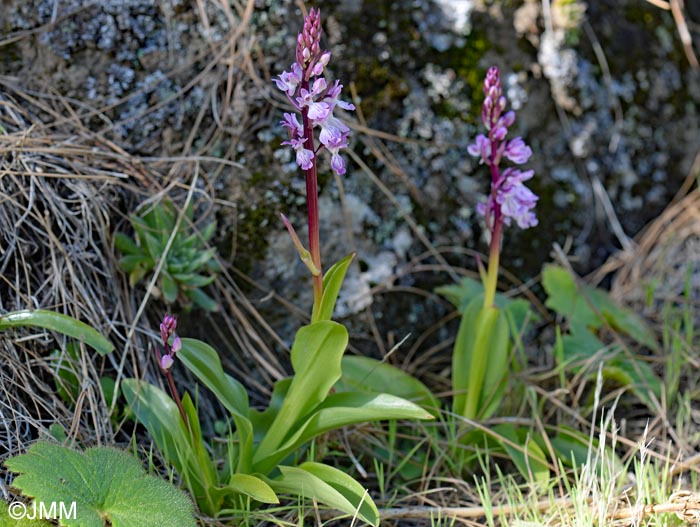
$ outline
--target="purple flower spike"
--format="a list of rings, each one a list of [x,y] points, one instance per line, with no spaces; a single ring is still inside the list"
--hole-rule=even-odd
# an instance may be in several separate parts
[[[347,111],[355,110],[354,105],[339,99],[343,86],[337,80],[332,84],[323,76],[325,68],[329,63],[332,53],[321,49],[322,30],[320,20],[320,10],[312,8],[305,19],[303,28],[297,39],[296,62],[287,70],[274,80],[278,89],[285,93],[289,101],[296,110],[301,113],[303,125],[299,123],[295,114],[286,114],[282,125],[288,128],[290,139],[282,144],[291,146],[295,151],[297,164],[304,170],[309,170],[313,167],[317,151],[321,148],[327,148],[332,155],[331,166],[341,176],[345,171],[345,163],[339,153],[339,149],[347,147],[347,141],[350,130],[333,115],[336,106]],[[319,140],[322,145],[318,149],[314,147],[313,129],[321,128]]]
[[[522,183],[531,178],[535,172],[531,170],[523,172],[513,168],[507,168],[501,172],[499,168],[500,161],[504,157],[516,164],[525,164],[533,153],[520,136],[506,142],[508,128],[515,122],[515,114],[512,110],[505,113],[507,102],[503,94],[498,68],[493,67],[488,70],[483,87],[485,98],[482,108],[482,120],[488,132],[488,136],[479,133],[474,143],[468,147],[468,154],[480,158],[479,162],[490,166],[492,176],[491,191],[487,202],[478,204],[476,208],[477,212],[485,217],[488,228],[494,232],[497,223],[509,225],[513,219],[523,229],[537,225],[537,219],[533,211],[538,197]]]

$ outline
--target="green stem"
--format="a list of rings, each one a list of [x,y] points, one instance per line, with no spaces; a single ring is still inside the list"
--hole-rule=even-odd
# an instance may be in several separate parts
[[[488,266],[485,286],[484,305],[484,309],[494,305],[499,267],[500,249],[500,244],[502,229],[502,222],[501,218],[494,218],[494,228],[492,232]]]

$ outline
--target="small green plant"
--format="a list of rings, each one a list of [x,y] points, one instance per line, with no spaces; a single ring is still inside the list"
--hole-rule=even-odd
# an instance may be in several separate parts
[[[93,447],[81,453],[59,445],[38,441],[26,453],[7,460],[5,464],[8,469],[21,474],[14,479],[13,486],[25,496],[33,498],[36,503],[47,504],[57,503],[62,504],[60,525],[64,527],[157,527],[164,525],[175,525],[183,527],[194,527],[193,505],[186,495],[162,479],[147,474],[138,460],[126,452],[106,447]]]
[[[187,311],[194,305],[209,311],[216,311],[219,307],[214,300],[201,289],[212,283],[220,269],[215,258],[216,248],[209,248],[208,244],[215,232],[216,222],[212,221],[199,231],[194,226],[192,205],[188,206],[181,214],[171,201],[164,201],[155,205],[142,215],[130,215],[130,221],[135,233],[135,240],[120,231],[115,236],[115,246],[123,255],[119,261],[120,268],[129,275],[129,283],[133,286],[158,269],[162,258],[166,259],[159,271],[155,294],[163,299],[167,305],[177,304]]]

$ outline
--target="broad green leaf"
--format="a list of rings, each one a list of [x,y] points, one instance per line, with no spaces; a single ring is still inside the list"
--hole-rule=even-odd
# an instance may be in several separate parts
[[[500,436],[498,440],[502,447],[527,481],[534,480],[541,489],[545,489],[549,486],[550,474],[544,453],[535,441],[529,439],[527,431],[523,429],[517,429],[513,424],[502,424],[494,427],[494,431]],[[523,446],[522,450],[512,445]]]
[[[298,467],[314,475],[331,486],[346,498],[352,504],[354,510],[359,510],[359,517],[373,525],[379,524],[379,514],[377,508],[366,489],[353,478],[344,472],[336,468],[324,464],[312,462],[305,462]]]
[[[607,346],[601,341],[591,332],[580,323],[576,322],[570,325],[570,333],[562,337],[563,355],[565,361],[586,359],[591,357]]]
[[[632,391],[650,410],[655,411],[659,410],[658,406],[654,401],[654,397],[658,404],[662,399],[663,387],[663,383],[647,362],[626,356],[620,351],[617,355],[610,360],[605,361],[604,368],[604,377],[615,381],[622,386],[628,386]]]
[[[332,316],[342,284],[344,280],[347,270],[356,253],[352,253],[333,265],[325,274],[323,278],[323,294],[318,313],[313,317],[312,322],[327,320],[331,320]]]
[[[539,316],[533,312],[528,301],[521,298],[510,298],[500,293],[496,293],[494,302],[496,306],[506,314],[509,320],[511,326],[511,330],[514,334],[523,330],[526,321],[535,321],[539,320]],[[483,299],[484,288],[482,282],[468,277],[465,277],[459,284],[436,287],[435,292],[443,296],[463,312],[475,297]]]
[[[237,471],[246,473],[250,472],[252,460],[253,431],[249,416],[249,406],[247,393],[243,385],[224,372],[218,354],[211,346],[198,340],[181,338],[182,347],[177,356],[182,362],[217,398],[221,403],[231,414],[237,429],[240,446],[240,456]]]
[[[20,473],[12,484],[24,494],[44,503],[63,502],[67,507],[75,501],[76,509],[72,519],[63,518],[60,523],[66,527],[104,527],[106,520],[114,527],[159,527],[164,525],[195,526],[192,504],[186,495],[161,478],[147,475],[140,462],[128,453],[111,448],[101,447],[90,448],[83,453],[45,442],[38,442],[31,446],[27,453],[7,460],[5,464],[10,470]]]
[[[331,321],[322,321],[299,328],[291,352],[291,361],[295,374],[281,408],[255,453],[254,464],[274,453],[298,427],[298,421],[326,399],[330,390],[341,375],[341,360],[348,343],[348,333],[344,326]]]
[[[638,342],[653,350],[658,350],[658,344],[653,334],[641,318],[635,313],[617,306],[604,291],[584,284],[578,285],[566,269],[552,265],[545,265],[542,274],[542,282],[548,297],[546,302],[547,306],[568,319],[570,323],[595,330],[600,328],[605,322],[615,329],[630,336]]]
[[[162,452],[180,474],[184,473],[186,466],[181,456],[186,454],[190,443],[188,434],[177,407],[168,394],[156,386],[132,378],[123,380],[120,385],[125,398],[132,409],[137,420],[145,426]]]
[[[630,387],[631,391],[648,407],[655,412],[658,408],[650,394],[654,395],[657,401],[661,400],[663,389],[663,384],[660,378],[647,363],[642,360],[636,360],[632,357],[625,356],[619,347],[613,346],[605,356],[603,366],[603,375],[605,379],[615,381],[618,385]],[[571,362],[585,361],[607,347],[595,335],[576,323],[570,328],[572,332],[561,339],[563,350],[564,361]],[[595,377],[596,371],[592,370],[588,376]]]
[[[258,461],[253,469],[264,473],[268,472],[289,454],[307,442],[325,432],[353,424],[390,419],[433,419],[432,415],[418,406],[404,399],[386,394],[377,394],[354,392],[344,392],[329,395],[325,401],[317,407],[313,414],[303,423],[298,426],[294,434],[276,451],[269,456]]]
[[[354,485],[349,482],[350,477],[338,470],[327,467],[328,471],[317,468],[317,463],[304,463],[298,467],[280,466],[282,477],[270,481],[270,485],[278,494],[283,493],[289,494],[310,500],[314,499],[319,503],[331,507],[351,516],[358,512],[358,517],[364,521],[376,526],[379,522],[378,513],[374,504],[361,486],[353,480]]]
[[[51,311],[41,310],[21,310],[0,315],[0,331],[12,327],[38,327],[51,330],[72,337],[85,343],[104,356],[114,350],[114,346],[103,336],[92,327],[72,317]]]
[[[509,366],[508,358],[510,347],[510,341],[507,320],[501,311],[494,307],[482,308],[482,298],[476,296],[464,312],[453,351],[453,362],[452,381],[454,393],[453,400],[454,412],[468,419],[485,419],[491,416],[499,406]]]
[[[568,427],[561,425],[557,429],[557,434],[549,438],[549,442],[558,458],[567,466],[571,467],[582,466],[587,463],[589,455],[589,436]],[[537,438],[541,448],[547,448],[541,438]]]
[[[467,400],[467,392],[470,388],[469,383],[469,376],[472,360],[477,321],[482,309],[482,303],[479,298],[474,298],[463,312],[453,351],[452,366],[453,410],[457,415],[465,416]]]
[[[212,238],[216,231],[217,223],[216,221],[211,221],[202,229],[200,233],[201,237],[204,241],[208,241]]]
[[[24,507],[17,505],[13,505],[12,513],[10,512],[8,503],[1,499],[0,500],[0,527],[54,527],[54,524],[46,520],[37,518],[31,519],[27,518],[27,515],[35,516],[34,515],[33,505],[24,505]],[[26,516],[22,513],[26,511]],[[21,514],[23,518],[18,518]],[[65,506],[69,508],[70,504]],[[50,506],[50,504],[45,505]]]
[[[433,412],[438,413],[440,406],[439,401],[425,385],[414,377],[394,366],[369,357],[359,356],[344,356],[342,360],[342,375],[335,387],[337,392],[358,391],[377,393],[387,393],[408,400]]]
[[[248,496],[257,501],[263,503],[278,504],[279,500],[276,494],[268,484],[259,478],[252,475],[237,473],[232,475],[228,485],[238,493]]]
[[[194,497],[202,511],[208,514],[215,514],[219,507],[222,491],[215,488],[217,481],[216,474],[209,457],[207,447],[203,444],[197,416],[188,394],[183,397],[183,406],[193,431],[188,430],[183,422],[177,407],[168,394],[157,387],[143,382],[139,383],[136,379],[126,379],[121,383],[122,390],[138,421],[146,427],[159,449],[181,477],[185,485]]]

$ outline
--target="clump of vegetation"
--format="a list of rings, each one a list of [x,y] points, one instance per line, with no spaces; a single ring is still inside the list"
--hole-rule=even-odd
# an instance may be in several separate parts
[[[194,208],[190,205],[180,212],[171,201],[164,201],[155,205],[142,215],[131,214],[130,221],[135,233],[135,239],[120,231],[115,237],[115,246],[124,255],[119,261],[120,268],[129,275],[129,283],[133,287],[145,278],[157,275],[157,286],[153,290],[156,296],[162,298],[167,305],[177,305],[188,312],[193,305],[209,311],[216,311],[218,306],[215,300],[201,289],[212,283],[220,269],[216,259],[216,249],[208,246],[216,230],[216,222],[212,221],[199,231],[193,222]]]

